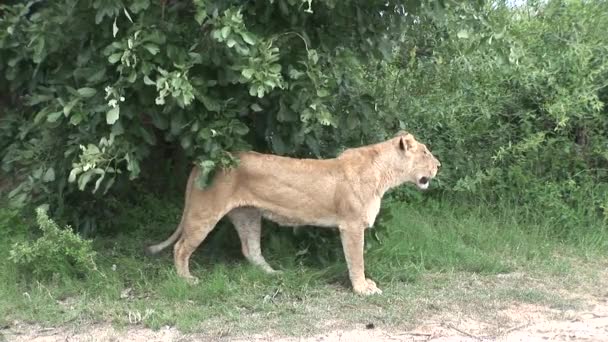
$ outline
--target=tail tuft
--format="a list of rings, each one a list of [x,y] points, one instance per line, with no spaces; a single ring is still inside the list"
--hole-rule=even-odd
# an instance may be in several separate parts
[[[144,250],[146,255],[151,256],[156,256],[162,249],[157,246],[158,245],[152,245],[150,246],[146,246]]]

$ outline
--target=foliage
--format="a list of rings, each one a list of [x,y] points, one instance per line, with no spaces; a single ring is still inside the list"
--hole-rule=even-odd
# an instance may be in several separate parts
[[[372,133],[362,122],[376,119],[372,110],[362,112],[354,109],[371,98],[362,96],[356,87],[350,87],[346,66],[361,63],[359,59],[387,49],[386,35],[397,31],[399,12],[390,9],[398,5],[381,1],[309,1],[304,4],[295,0],[239,2],[213,1],[174,1],[66,0],[47,2],[33,1],[9,1],[0,6],[0,85],[0,91],[11,95],[6,98],[12,108],[4,115],[0,132],[3,170],[21,176],[21,183],[10,195],[13,204],[48,202],[56,211],[66,203],[88,202],[90,198],[78,193],[84,191],[101,196],[111,189],[117,182],[136,179],[151,173],[159,164],[157,151],[168,151],[170,161],[180,154],[202,167],[202,185],[217,167],[230,167],[237,161],[231,152],[255,147],[281,154],[304,155],[311,152],[317,156],[335,153],[349,136],[357,138]],[[342,117],[338,103],[347,103],[351,106]],[[359,13],[356,20],[335,13]],[[348,129],[336,136],[331,132],[346,125]],[[352,51],[363,48],[364,54]]]
[[[501,198],[543,213],[543,217],[557,226],[579,227],[584,219],[608,218],[606,208],[608,169],[608,110],[605,104],[608,99],[608,37],[603,33],[608,27],[608,6],[607,2],[550,1],[546,2],[531,2],[514,9],[507,3],[492,3],[477,9],[464,5],[438,16],[436,11],[428,14],[430,20],[422,20],[421,29],[410,35],[405,33],[394,64],[387,63],[370,77],[380,85],[375,97],[384,100],[382,107],[400,117],[405,127],[424,137],[444,166],[438,181],[444,190],[494,201]]]
[[[110,190],[119,202],[131,200],[125,196],[136,180],[147,189],[158,187],[149,178],[174,179],[185,172],[186,161],[195,161],[203,170],[200,182],[204,186],[215,170],[238,163],[231,152],[247,149],[301,157],[336,156],[343,148],[377,141],[399,129],[409,129],[429,145],[444,165],[431,196],[476,197],[490,202],[507,200],[540,213],[567,234],[582,220],[607,219],[608,141],[608,82],[608,3],[604,1],[531,1],[516,8],[507,1],[303,1],[291,0],[232,2],[206,0],[184,1],[61,0],[49,2],[12,0],[0,6],[0,89],[6,109],[0,122],[1,169],[19,178],[20,183],[10,194],[12,204],[49,202],[54,215],[76,214],[87,227],[101,211],[100,199]],[[394,198],[423,201],[408,189],[394,192]]]
[[[34,241],[23,241],[15,243],[12,247],[8,259],[14,263],[23,274],[27,274],[38,278],[47,279],[53,276],[66,277],[74,277],[92,274],[97,269],[95,261],[95,253],[92,248],[91,241],[83,239],[71,230],[69,226],[62,229],[52,220],[48,216],[45,209],[40,207],[36,210],[37,218],[37,223],[42,235]]]

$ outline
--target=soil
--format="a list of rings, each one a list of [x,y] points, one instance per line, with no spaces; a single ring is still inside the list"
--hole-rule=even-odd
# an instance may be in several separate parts
[[[94,324],[76,327],[45,327],[16,323],[0,331],[0,341],[29,342],[82,341],[129,341],[133,342],[178,341],[230,341],[239,342],[254,341],[307,342],[362,341],[457,341],[461,342],[478,341],[608,341],[608,298],[589,298],[590,302],[586,310],[568,310],[562,311],[538,305],[515,303],[502,311],[491,314],[496,318],[491,324],[486,320],[479,320],[456,314],[446,313],[430,318],[411,330],[386,329],[371,326],[346,329],[324,331],[312,336],[302,337],[281,337],[271,332],[244,337],[230,336],[211,336],[200,333],[189,334],[179,332],[175,327],[163,327],[157,331],[139,326],[132,326],[122,329],[114,327],[109,324]]]

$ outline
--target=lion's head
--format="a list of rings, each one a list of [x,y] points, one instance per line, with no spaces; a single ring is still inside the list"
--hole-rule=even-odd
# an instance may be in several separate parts
[[[399,132],[395,137],[389,141],[394,151],[393,167],[397,172],[397,176],[399,183],[409,182],[414,184],[419,188],[423,190],[427,189],[431,180],[435,177],[441,164],[438,160],[428,149],[424,144],[417,141],[412,134],[405,132]]]

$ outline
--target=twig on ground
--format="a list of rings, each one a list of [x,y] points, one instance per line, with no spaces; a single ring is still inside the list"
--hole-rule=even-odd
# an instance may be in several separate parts
[[[424,338],[424,341],[428,341],[434,338],[436,334],[428,333],[409,332],[407,333],[398,334],[394,335],[397,336],[402,337],[407,336],[411,338],[415,338],[417,337]],[[397,338],[391,337],[391,339],[402,340],[401,338]],[[421,340],[415,339],[417,340],[415,341],[423,341]]]
[[[452,329],[477,340],[481,340],[481,337],[474,335],[461,329],[460,329],[451,323],[446,323],[448,324],[443,324],[441,325],[451,329]]]
[[[514,331],[519,330],[526,327],[531,325],[531,323],[524,323],[526,324],[517,325],[519,326],[512,327],[508,329],[503,333],[502,334],[503,336],[509,334],[509,333]]]

